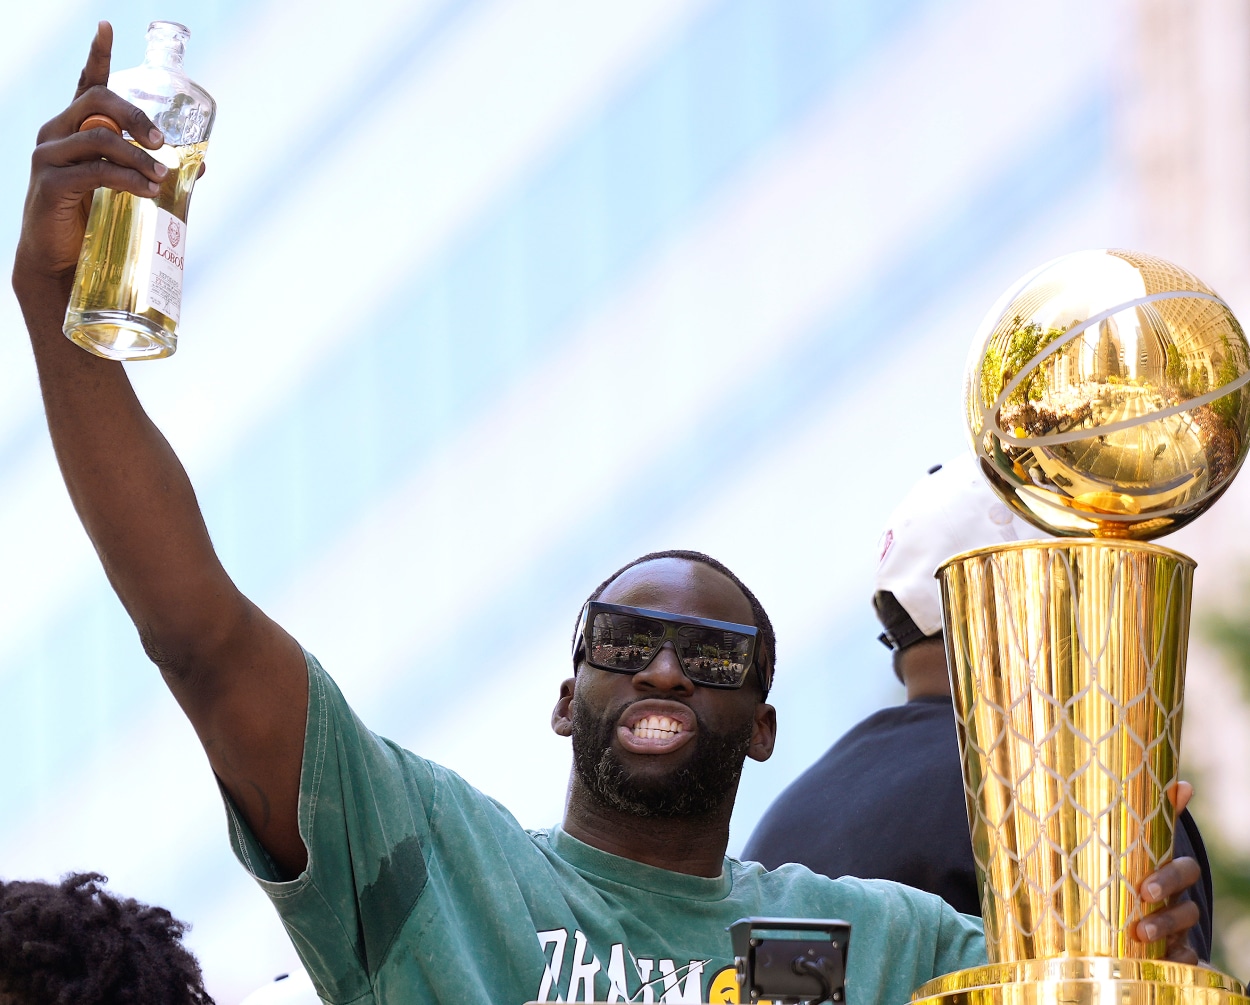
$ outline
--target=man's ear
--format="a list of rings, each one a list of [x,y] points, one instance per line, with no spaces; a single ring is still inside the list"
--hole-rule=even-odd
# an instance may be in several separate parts
[[[777,724],[775,708],[769,704],[761,702],[756,708],[751,742],[747,752],[749,757],[758,761],[766,761],[771,757],[775,744]]]
[[[551,721],[552,730],[558,735],[567,737],[572,735],[571,703],[575,688],[575,678],[570,677],[561,683],[559,698],[553,710]]]

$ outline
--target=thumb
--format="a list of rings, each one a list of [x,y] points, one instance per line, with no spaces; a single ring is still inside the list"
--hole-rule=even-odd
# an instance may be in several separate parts
[[[1178,781],[1168,789],[1168,797],[1178,815],[1185,809],[1193,794],[1193,785],[1187,781]]]

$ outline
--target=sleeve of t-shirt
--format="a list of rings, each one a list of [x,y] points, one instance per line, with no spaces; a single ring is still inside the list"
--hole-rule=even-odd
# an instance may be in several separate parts
[[[940,901],[941,907],[936,948],[934,975],[939,976],[969,968],[984,966],[987,962],[985,938],[981,919],[957,912],[944,901]]]
[[[848,1001],[871,1002],[881,1005],[907,1001],[915,991],[935,978],[973,967],[985,966],[987,959],[981,919],[959,913],[935,895],[889,881],[843,878],[834,882],[841,892],[852,895],[850,920],[852,927],[847,979]],[[876,987],[875,996],[866,993]]]
[[[298,807],[300,833],[308,851],[308,863],[302,875],[286,883],[224,790],[232,848],[275,905],[305,966],[325,999],[348,1003],[369,993],[370,980],[427,884],[428,872],[424,856],[438,776],[434,766],[364,728],[335,685],[313,657],[306,653],[309,675],[309,703]]]

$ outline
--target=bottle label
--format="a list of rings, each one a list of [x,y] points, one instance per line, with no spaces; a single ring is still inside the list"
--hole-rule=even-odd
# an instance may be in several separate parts
[[[164,314],[176,323],[180,320],[180,311],[186,238],[186,224],[168,211],[158,208],[156,219],[152,262],[147,299],[150,306]]]

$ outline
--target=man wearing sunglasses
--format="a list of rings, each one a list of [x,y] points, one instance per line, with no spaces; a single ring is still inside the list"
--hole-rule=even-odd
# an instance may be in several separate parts
[[[747,914],[844,918],[855,927],[847,986],[851,1005],[894,1005],[931,976],[985,960],[980,926],[931,896],[896,885],[829,880],[798,867],[769,871],[725,857],[732,807],[743,762],[771,755],[777,719],[766,699],[776,653],[770,624],[757,600],[721,564],[695,553],[664,553],[630,564],[595,591],[577,623],[572,674],[561,684],[551,726],[572,739],[574,764],[563,825],[528,833],[501,807],[449,771],[367,731],[314,658],[237,590],[217,559],[185,471],[138,401],[121,366],[83,353],[62,337],[61,326],[92,192],[101,185],[147,198],[164,171],[148,153],[161,142],[145,115],[106,90],[112,31],[102,22],[72,103],[40,131],[13,278],[33,344],[52,440],[71,498],[145,647],[197,731],[226,799],[232,846],[276,906],[324,1001],[357,1005],[446,1001],[503,1005],[530,1000],[700,1002],[733,987],[728,924]],[[79,130],[92,114],[121,122],[134,144],[104,128]],[[1166,910],[1152,917],[1180,928],[1184,922]],[[1166,895],[1178,890],[1171,875],[1159,876]]]

